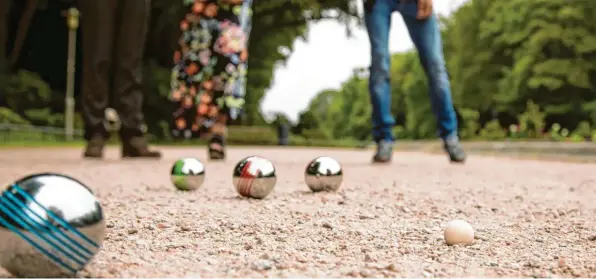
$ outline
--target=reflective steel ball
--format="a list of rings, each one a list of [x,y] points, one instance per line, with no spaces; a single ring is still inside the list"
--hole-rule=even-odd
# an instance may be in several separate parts
[[[236,189],[239,194],[245,197],[260,199],[264,198],[271,193],[277,181],[275,168],[271,161],[258,156],[250,156],[238,162],[233,171],[233,182]]]
[[[84,268],[99,251],[105,235],[105,221],[101,206],[99,202],[89,188],[73,178],[53,173],[42,173],[29,176],[15,182],[0,194],[0,265],[8,271],[17,277],[71,277]]]
[[[318,157],[311,161],[307,166],[305,172],[305,182],[310,189],[314,192],[327,191],[336,191],[341,186],[343,179],[343,173],[341,165],[335,159],[328,157]]]
[[[172,168],[171,173],[171,180],[175,187],[181,190],[185,190],[185,191],[198,189],[203,183],[205,179],[205,168],[203,163],[197,159],[191,158],[184,158],[176,161]]]

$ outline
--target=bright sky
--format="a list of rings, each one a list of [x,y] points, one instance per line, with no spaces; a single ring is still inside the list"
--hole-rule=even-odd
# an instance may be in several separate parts
[[[293,121],[297,121],[298,114],[306,108],[311,100],[316,94],[325,89],[338,89],[341,83],[350,77],[354,68],[359,67],[368,67],[370,60],[369,52],[370,48],[366,31],[362,28],[356,29],[351,39],[346,36],[345,27],[334,21],[323,21],[310,25],[307,43],[300,39],[294,43],[294,51],[285,66],[279,66],[274,73],[274,81],[262,101],[261,108],[265,115],[271,117],[278,112],[283,112]],[[390,51],[394,53],[406,51],[414,47],[399,13],[394,13],[392,20],[392,27],[390,35]],[[469,0],[434,0],[434,9],[438,14],[447,15]]]

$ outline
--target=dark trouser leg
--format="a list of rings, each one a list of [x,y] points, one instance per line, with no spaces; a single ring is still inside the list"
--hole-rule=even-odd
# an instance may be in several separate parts
[[[143,136],[145,132],[143,111],[142,72],[143,72],[142,63],[150,14],[150,0],[119,0],[119,32],[116,38],[114,74],[114,107],[119,113],[122,126],[120,132],[122,143],[122,157],[140,157],[157,158],[161,157],[161,153],[157,151],[152,151],[148,149],[147,141]]]
[[[114,107],[120,116],[122,126],[121,133],[122,138],[138,137],[143,136],[144,132],[143,98],[142,85],[142,63],[150,15],[150,0],[121,0],[118,7],[119,17],[119,27],[115,47],[114,88]]]
[[[11,4],[12,0],[0,0],[0,67],[5,66],[6,58],[7,57],[6,48],[8,37],[9,21]]]
[[[110,86],[110,77],[112,62],[112,50],[114,29],[115,11],[110,1],[84,0],[79,0],[79,7],[82,13],[81,18],[83,56],[82,67],[82,106],[83,118],[85,122],[85,138],[89,141],[94,135],[101,134],[106,137],[108,136],[103,124],[104,120],[104,113],[109,104]]]

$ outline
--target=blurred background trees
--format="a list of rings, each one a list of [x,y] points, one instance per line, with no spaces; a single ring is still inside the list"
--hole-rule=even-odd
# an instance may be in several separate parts
[[[592,137],[596,127],[596,20],[596,2],[592,0],[514,0],[506,1],[472,0],[443,20],[444,48],[452,83],[454,101],[460,123],[462,137],[471,138],[501,139],[505,137],[532,138],[561,138],[562,131],[579,140]],[[13,1],[6,54],[0,60],[0,123],[13,123],[63,127],[67,44],[67,30],[62,12],[72,5],[71,1],[49,0]],[[342,0],[293,0],[289,1],[255,1],[251,37],[248,78],[246,113],[237,125],[264,126],[288,122],[283,115],[271,124],[266,123],[259,109],[261,99],[272,82],[275,65],[286,61],[291,52],[294,41],[307,35],[309,22],[329,18],[346,23],[359,20],[353,1]],[[337,90],[323,90],[300,116],[299,122],[291,129],[295,137],[313,139],[345,139],[368,140],[371,128],[366,69],[354,69],[354,74]],[[168,139],[171,108],[167,99],[172,54],[179,36],[178,23],[183,13],[182,1],[153,0],[151,27],[149,31],[145,65],[146,115],[150,133],[159,139]],[[395,128],[398,138],[411,139],[435,138],[436,130],[429,103],[426,82],[415,51],[394,54],[392,60],[392,107],[398,122]],[[19,32],[25,33],[20,53],[12,68],[5,62],[19,40]],[[28,30],[16,29],[32,2],[37,3]],[[81,128],[80,117],[76,124]]]
[[[460,8],[449,18],[443,19],[444,49],[452,84],[454,101],[460,123],[461,135],[466,138],[483,137],[489,139],[501,139],[506,136],[517,137],[540,137],[554,125],[572,131],[568,134],[578,140],[591,137],[596,124],[596,21],[591,20],[596,14],[596,2],[588,0],[569,1],[561,0],[514,0],[506,1],[472,0]],[[335,92],[323,91],[320,96],[326,97],[313,100],[309,109],[301,115],[301,120],[308,129],[321,129],[317,134],[333,138],[353,137],[357,139],[368,136],[363,130],[370,130],[370,111],[360,106],[368,102],[366,79],[355,74],[341,89]],[[417,139],[436,137],[436,130],[428,99],[426,81],[415,52],[393,54],[391,82],[392,86],[392,107],[399,123],[395,129],[399,137]],[[340,111],[349,113],[333,113]]]

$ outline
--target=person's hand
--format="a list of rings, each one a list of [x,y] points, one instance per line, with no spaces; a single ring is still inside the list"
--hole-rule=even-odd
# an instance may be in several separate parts
[[[432,0],[416,0],[418,1],[418,4],[417,19],[421,20],[430,17],[432,14],[433,8],[433,4]]]

